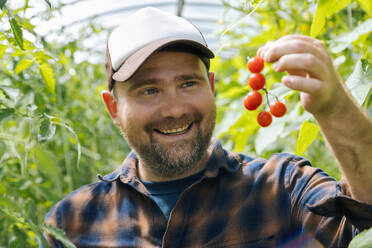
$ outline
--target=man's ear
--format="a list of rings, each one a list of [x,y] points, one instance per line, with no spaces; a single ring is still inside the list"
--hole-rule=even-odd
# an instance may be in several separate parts
[[[118,116],[117,106],[118,104],[116,100],[114,95],[110,92],[106,90],[105,90],[101,92],[103,100],[104,100],[106,107],[113,121],[116,126],[120,126],[120,122]]]
[[[215,84],[214,80],[215,76],[214,72],[209,72],[209,78],[211,89],[213,94],[215,94]]]

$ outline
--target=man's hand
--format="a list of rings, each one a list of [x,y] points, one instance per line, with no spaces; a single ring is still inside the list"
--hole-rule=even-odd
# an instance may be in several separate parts
[[[301,102],[305,109],[316,117],[328,117],[334,113],[341,111],[346,98],[350,98],[344,87],[342,80],[335,68],[323,42],[307,36],[299,35],[287,35],[273,42],[269,42],[257,51],[257,56],[261,57],[267,62],[274,62],[274,69],[279,72],[283,71],[287,71],[289,75],[283,77],[282,82],[288,87],[292,89],[301,91]]]

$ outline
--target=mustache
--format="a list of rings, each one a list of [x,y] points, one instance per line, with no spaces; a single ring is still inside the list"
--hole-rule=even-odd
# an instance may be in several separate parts
[[[195,113],[182,115],[180,118],[167,117],[165,118],[157,118],[152,120],[152,121],[145,125],[145,127],[144,127],[147,132],[151,132],[155,129],[169,129],[178,128],[182,126],[188,125],[192,123],[200,123],[202,119],[202,115],[200,113],[196,112]]]

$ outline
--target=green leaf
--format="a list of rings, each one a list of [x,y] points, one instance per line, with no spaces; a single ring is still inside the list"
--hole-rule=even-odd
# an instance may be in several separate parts
[[[44,142],[51,139],[54,135],[56,130],[56,126],[52,124],[48,117],[44,117],[41,122],[39,130],[38,139],[39,142]]]
[[[58,125],[59,125],[65,128],[73,135],[75,140],[77,144],[77,167],[79,168],[80,161],[81,155],[81,145],[78,137],[76,133],[73,128],[72,128],[68,125],[64,123],[61,123],[61,120],[57,117],[51,117],[52,123]],[[53,121],[54,120],[56,121]]]
[[[23,50],[23,35],[22,30],[19,25],[16,19],[15,18],[11,18],[9,22],[10,22],[11,28],[13,32],[15,40],[19,47]]]
[[[368,248],[372,247],[372,228],[369,229],[364,231],[358,234],[350,243],[348,247],[349,248]]]
[[[219,97],[222,98],[234,99],[235,98],[240,97],[250,89],[239,86],[236,86],[238,87],[232,87],[226,91],[224,92],[219,94]]]
[[[8,0],[0,0],[0,9],[3,9],[7,1]]]
[[[311,26],[310,34],[313,38],[314,37],[318,36],[322,29],[325,23],[326,19],[339,11],[347,6],[351,1],[352,0],[319,0],[317,8]]]
[[[44,62],[45,64],[48,59],[52,59],[54,58],[49,55],[44,52],[46,51],[40,50],[38,51],[37,51],[33,53],[34,57],[38,60],[38,62],[42,64],[43,64]]]
[[[8,47],[5,45],[0,44],[0,59],[4,56],[5,52]]]
[[[5,109],[0,109],[0,122],[4,119],[10,116],[10,115],[14,114],[14,109],[12,108],[3,108]]]
[[[23,71],[27,69],[32,65],[34,61],[29,59],[24,59],[20,61],[17,65],[15,69],[15,73],[18,74]]]
[[[30,220],[35,223],[37,222],[37,218],[36,213],[37,215],[35,203],[31,198],[28,198],[28,200],[27,198],[23,204],[23,208],[25,215]]]
[[[2,210],[8,209],[12,211],[13,212],[21,212],[21,210],[19,206],[18,206],[14,200],[9,197],[0,196],[0,209],[4,209]],[[24,220],[20,217],[19,221],[23,221]],[[8,211],[7,212],[8,214]]]
[[[368,94],[368,93],[372,86],[372,71],[371,64],[369,64],[367,60],[362,59],[357,62],[357,63],[352,73],[349,77],[346,82],[346,86],[350,89],[351,93],[356,100],[359,105],[363,104]]]
[[[256,121],[257,114],[255,112],[249,111],[244,111],[238,120],[235,124],[231,126],[228,132],[232,134],[233,136],[234,146],[234,150],[235,152],[239,152],[243,151],[247,144],[247,142],[249,138],[258,128]]]
[[[7,191],[4,185],[0,182],[0,194],[5,194]]]
[[[45,63],[44,63],[40,65],[40,72],[44,81],[46,85],[48,90],[53,94],[55,94],[55,85],[54,72],[52,68],[49,64]]]
[[[57,162],[54,155],[39,145],[35,145],[32,150],[32,152],[34,155],[38,163],[37,164],[38,169],[45,174],[46,174],[51,181],[53,183],[57,186],[57,190],[60,194],[61,188],[61,184],[60,180],[59,167],[57,166]]]
[[[314,140],[316,139],[319,132],[319,126],[310,122],[306,121],[304,121],[300,129],[299,134],[297,141],[296,148],[296,155],[303,155]]]
[[[27,242],[27,236],[17,225],[13,225],[13,226],[12,230],[15,235],[15,239],[11,240],[9,244],[9,248],[20,248],[28,246]]]
[[[330,41],[330,51],[334,53],[337,53],[342,51],[343,50],[350,44],[354,41],[358,39],[361,35],[366,34],[372,31],[372,18],[370,18],[365,21],[352,30],[351,32],[345,33],[341,35]]]
[[[4,93],[7,98],[12,100],[15,101],[16,101],[16,100],[20,95],[20,90],[17,88],[16,88],[9,86],[0,86],[0,90]]]
[[[43,0],[48,4],[49,8],[52,8],[52,6],[49,0]]]
[[[48,233],[55,237],[58,240],[63,243],[66,247],[67,248],[76,248],[76,247],[66,236],[64,231],[60,229],[54,227],[50,225],[42,225],[43,230]]]
[[[372,14],[372,1],[368,0],[358,0],[359,3],[363,10],[371,16]]]
[[[5,153],[7,149],[6,150],[6,145],[4,141],[0,140],[0,161],[2,157]]]

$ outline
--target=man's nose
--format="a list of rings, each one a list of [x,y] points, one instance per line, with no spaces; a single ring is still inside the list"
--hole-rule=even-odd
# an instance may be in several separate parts
[[[187,111],[187,103],[184,98],[180,95],[176,93],[172,92],[174,93],[170,93],[163,96],[161,109],[160,113],[164,118],[169,117],[177,119],[184,115]]]

